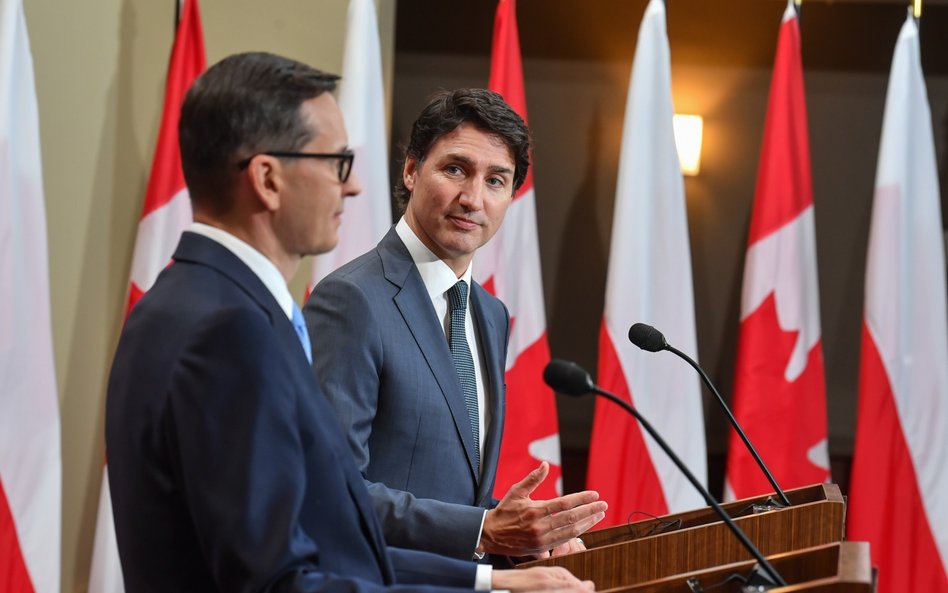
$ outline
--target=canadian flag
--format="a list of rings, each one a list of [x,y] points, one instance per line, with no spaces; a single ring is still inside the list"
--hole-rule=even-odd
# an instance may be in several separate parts
[[[349,143],[356,155],[353,164],[353,172],[360,181],[364,191],[355,199],[346,200],[338,244],[331,252],[314,257],[311,280],[307,288],[307,294],[327,275],[340,266],[373,248],[392,224],[391,199],[387,151],[387,141],[380,45],[374,0],[351,0],[348,10],[342,77],[339,90],[339,104],[349,136]]]
[[[648,419],[701,481],[707,480],[703,409],[698,378],[671,355],[642,353],[626,339],[630,325],[640,321],[657,327],[677,349],[696,356],[696,338],[689,240],[684,189],[674,138],[670,59],[663,0],[650,0],[640,26],[626,105],[606,289],[606,302],[599,343],[598,384],[630,402]],[[635,514],[661,515],[705,505],[702,498],[655,443],[644,437],[634,418],[616,409],[614,403],[597,400],[590,449],[587,487],[598,490],[610,507],[602,526],[620,524],[643,518]]]
[[[29,38],[21,0],[1,0],[0,5],[0,590],[12,593],[60,593],[61,476],[60,425],[53,354],[46,227],[37,100]]]
[[[873,562],[878,568],[878,592],[883,593],[910,591],[948,591],[948,378],[948,321],[946,317],[946,279],[940,198],[930,110],[921,66],[918,27],[911,14],[902,27],[895,49],[884,112],[867,259],[856,437],[849,495],[848,538],[869,541]]]
[[[188,88],[206,67],[203,37],[197,0],[184,0],[170,60],[161,123],[134,250],[126,312],[126,317],[133,306],[153,284],[161,270],[168,265],[182,233],[192,222],[191,207],[182,169],[178,143],[178,123],[180,107]],[[124,589],[116,541],[106,465],[101,486],[89,587],[90,591],[98,593],[121,593]]]
[[[494,492],[502,494],[544,460],[550,462],[550,475],[534,492],[538,498],[553,498],[562,491],[559,438],[554,392],[542,382],[543,369],[550,359],[542,285],[532,167],[508,210],[503,225],[491,241],[477,252],[474,273],[479,283],[505,303],[511,315],[511,328],[506,371],[506,419]],[[527,115],[521,56],[517,28],[515,0],[500,0],[496,10],[489,88],[501,94],[509,105],[526,121]]]
[[[798,18],[792,0],[785,10],[779,34],[745,263],[733,401],[734,415],[782,488],[792,488],[826,481],[829,477],[826,404],[820,325],[813,200]],[[734,430],[729,439],[725,498],[745,498],[773,490]]]

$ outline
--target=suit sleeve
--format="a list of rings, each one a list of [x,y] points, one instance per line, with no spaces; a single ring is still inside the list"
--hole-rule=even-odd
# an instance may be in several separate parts
[[[406,591],[461,591],[456,589],[417,586],[387,587],[362,579],[322,572],[319,567],[319,545],[301,528],[299,519],[305,495],[306,474],[303,448],[296,418],[298,386],[293,384],[289,364],[268,320],[261,313],[242,310],[224,310],[195,331],[193,339],[186,345],[173,372],[163,433],[154,437],[165,439],[178,485],[205,559],[219,590],[238,592],[276,591],[376,593]]]
[[[385,371],[384,353],[375,317],[376,311],[362,289],[344,277],[330,276],[319,284],[303,309],[313,344],[313,367],[346,435],[358,468],[365,476],[370,462],[369,440],[372,433],[372,424],[378,408],[381,376]],[[471,560],[478,542],[485,509],[478,507],[448,503],[436,500],[419,498],[408,492],[367,480],[367,485],[389,545],[427,551],[464,560]]]
[[[460,560],[426,552],[415,550],[389,547],[390,552],[397,579],[400,584],[419,584],[436,583],[444,586],[470,588],[474,587],[477,564],[469,560]]]

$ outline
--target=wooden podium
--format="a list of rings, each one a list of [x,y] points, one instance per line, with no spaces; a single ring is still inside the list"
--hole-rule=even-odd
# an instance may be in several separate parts
[[[681,574],[751,560],[750,555],[709,506],[691,511],[630,523],[626,525],[588,532],[583,535],[586,551],[528,563],[520,566],[563,566],[580,578],[595,581],[598,590],[628,586]],[[837,486],[832,484],[821,484],[787,491],[792,506],[784,508],[767,507],[767,503],[773,496],[759,496],[721,505],[766,557],[842,541],[844,536],[845,502]]]
[[[767,559],[787,581],[790,586],[771,589],[770,593],[810,592],[830,593],[872,593],[873,586],[868,542],[840,542],[771,556]],[[682,574],[620,588],[610,589],[608,593],[668,593],[689,591],[689,581],[696,583],[701,591],[720,593],[740,593],[742,581],[734,578],[735,574],[747,578],[751,573],[756,563],[751,560]]]

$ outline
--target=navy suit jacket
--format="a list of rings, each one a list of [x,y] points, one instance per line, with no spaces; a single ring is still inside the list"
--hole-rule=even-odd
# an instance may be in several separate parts
[[[171,264],[133,310],[122,333],[109,380],[106,420],[109,477],[120,557],[128,593],[147,591],[319,591],[452,590],[446,586],[473,587],[475,565],[432,555],[386,548],[370,499],[330,407],[316,382],[291,324],[261,280],[225,247],[203,236],[185,232]],[[410,583],[435,583],[442,588],[414,586]]]
[[[478,540],[485,509],[491,506],[504,420],[504,372],[509,326],[508,312],[502,303],[474,282],[470,300],[482,358],[485,362],[491,422],[486,436],[480,477],[475,470],[474,444],[468,413],[445,334],[420,275],[405,245],[392,227],[376,248],[332,273],[317,286],[303,310],[313,343],[314,369],[340,421],[359,469],[363,472],[389,544],[431,551],[470,560]]]

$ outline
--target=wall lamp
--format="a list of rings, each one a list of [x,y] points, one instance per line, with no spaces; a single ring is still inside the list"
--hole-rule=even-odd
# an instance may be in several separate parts
[[[703,118],[698,115],[691,115],[675,114],[673,119],[674,133],[681,171],[683,175],[694,176],[699,174],[703,127]]]

